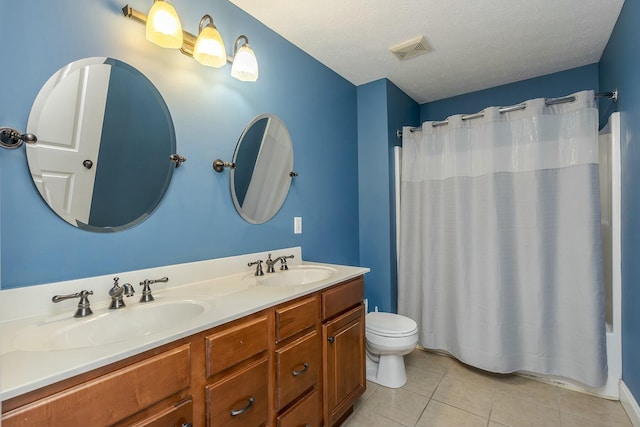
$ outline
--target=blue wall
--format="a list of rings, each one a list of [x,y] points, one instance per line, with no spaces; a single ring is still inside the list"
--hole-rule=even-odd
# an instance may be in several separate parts
[[[638,215],[640,208],[640,121],[640,57],[638,49],[640,38],[640,2],[627,0],[624,5],[611,37],[600,62],[600,87],[607,90],[618,88],[620,92],[619,100],[614,107],[621,112],[622,140],[621,152],[622,166],[622,319],[623,380],[635,397],[636,401],[640,400],[640,311],[637,306],[640,301],[640,264],[637,259],[640,252],[640,219]],[[608,109],[601,116],[608,115],[612,109]]]
[[[393,182],[393,146],[399,143],[395,134],[396,129],[406,125],[417,125],[419,117],[419,105],[387,79],[382,79],[357,87],[358,127],[358,162],[360,221],[360,260],[362,264],[369,267],[371,271],[367,276],[365,284],[365,295],[368,299],[370,312],[377,306],[382,311],[397,312],[397,287],[395,253],[395,212]]]
[[[30,178],[24,150],[0,150],[0,215],[1,287],[9,288],[300,245],[306,260],[359,265],[356,98],[357,88],[225,0],[173,0],[186,30],[195,33],[202,14],[212,14],[229,50],[238,34],[247,34],[260,64],[260,79],[254,83],[242,83],[230,77],[228,65],[222,69],[206,68],[175,50],[162,49],[145,40],[143,24],[122,16],[123,3],[110,0],[40,2],[36,0],[1,0],[0,48],[4,57],[10,57],[12,65],[1,66],[0,91],[5,101],[0,105],[0,124],[25,130],[32,102],[47,78],[68,63],[84,57],[107,56],[127,62],[147,76],[164,96],[175,123],[178,150],[188,161],[176,171],[164,200],[149,219],[130,230],[109,234],[98,234],[75,229],[57,217],[42,201]],[[266,111],[280,116],[289,129],[293,141],[295,170],[299,172],[281,212],[264,225],[248,225],[235,211],[229,192],[229,174],[216,174],[210,165],[216,157],[230,161],[239,135],[251,118]],[[303,216],[304,234],[293,235],[293,216]],[[147,0],[130,0],[129,5],[146,13],[152,3]]]
[[[420,114],[421,122],[435,120],[443,120],[452,115],[459,114],[468,114],[475,113],[489,106],[506,106],[516,104],[529,99],[545,97],[546,98],[561,97],[578,91],[592,89],[598,92],[598,64],[589,65],[547,75],[453,97],[428,103],[422,104]]]

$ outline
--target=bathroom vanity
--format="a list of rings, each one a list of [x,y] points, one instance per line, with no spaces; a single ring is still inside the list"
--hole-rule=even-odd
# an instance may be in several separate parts
[[[243,272],[171,288],[171,281],[156,291],[156,301],[149,303],[169,306],[171,300],[199,294],[203,301],[203,312],[185,323],[181,330],[157,331],[138,337],[92,346],[71,341],[47,345],[60,346],[51,351],[21,350],[20,330],[29,335],[29,320],[17,320],[13,326],[13,340],[9,335],[6,321],[2,325],[3,345],[14,345],[19,348],[3,348],[0,361],[3,376],[2,389],[2,425],[6,427],[30,425],[143,426],[330,426],[339,424],[351,413],[354,400],[365,391],[364,290],[363,274],[369,269],[301,263],[299,255],[289,269],[257,277],[246,266],[245,260],[259,258],[263,253],[233,258],[236,265],[244,264]],[[116,316],[118,309],[104,314],[101,304],[95,304],[94,316]],[[138,302],[127,298],[127,309],[133,313]],[[319,280],[316,271],[332,271],[329,276]],[[299,285],[288,284],[291,278],[310,282]],[[74,319],[75,324],[85,325],[88,320]],[[172,277],[164,270],[155,273]],[[206,270],[199,266],[192,270]]]

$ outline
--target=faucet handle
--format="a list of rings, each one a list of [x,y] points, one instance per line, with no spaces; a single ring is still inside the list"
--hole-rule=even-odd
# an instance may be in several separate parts
[[[281,256],[280,259],[281,263],[280,270],[288,270],[287,259],[293,259],[294,257],[293,253],[292,255],[286,256]]]
[[[75,298],[80,298],[74,317],[83,317],[91,315],[92,311],[90,307],[90,303],[88,299],[88,295],[93,295],[93,291],[83,290],[77,293],[66,295],[56,295],[52,298],[52,302],[56,303],[60,302],[64,300]]]
[[[153,282],[152,280],[146,279],[138,284],[141,286],[143,286],[142,295],[139,302],[144,303],[154,301],[154,297],[152,295],[150,286]]]
[[[142,297],[141,295],[140,302],[142,303],[154,301],[154,297],[153,297],[151,292],[150,284],[161,282],[165,283],[169,281],[169,277],[165,277],[158,279],[146,279],[138,284],[143,286]]]
[[[250,262],[248,264],[249,267],[256,265],[256,269],[255,276],[260,276],[264,275],[262,268],[262,265],[263,261],[261,260],[256,260],[258,261]]]

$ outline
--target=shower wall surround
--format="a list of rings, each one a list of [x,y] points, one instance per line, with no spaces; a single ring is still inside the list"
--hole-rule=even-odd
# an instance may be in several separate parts
[[[0,104],[1,125],[25,130],[33,99],[51,74],[66,64],[83,57],[108,56],[127,62],[145,74],[160,91],[170,110],[175,126],[178,152],[189,160],[176,171],[164,200],[148,220],[129,230],[102,235],[72,228],[50,211],[33,185],[26,162],[25,150],[0,150],[0,286],[5,289],[158,266],[250,253],[280,247],[302,246],[305,259],[351,265],[359,265],[357,162],[356,87],[227,1],[174,0],[186,31],[195,32],[202,13],[212,13],[223,38],[231,41],[239,33],[247,33],[260,62],[260,79],[254,83],[243,83],[229,76],[229,64],[223,69],[206,68],[175,50],[161,48],[145,41],[144,27],[122,17],[121,3],[107,0],[41,2],[33,0],[3,0],[0,49],[15,65],[2,67],[0,94],[13,101]],[[230,158],[244,126],[256,115],[269,112],[278,115],[286,123],[293,141],[295,168],[300,174],[293,183],[283,209],[270,221],[261,225],[249,225],[236,213],[229,193],[228,172],[216,174],[210,165],[215,158]],[[304,217],[304,235],[293,234],[293,216]],[[129,0],[129,6],[148,11],[149,0]],[[38,23],[25,32],[24,22]],[[327,163],[334,165],[331,174],[326,170]]]

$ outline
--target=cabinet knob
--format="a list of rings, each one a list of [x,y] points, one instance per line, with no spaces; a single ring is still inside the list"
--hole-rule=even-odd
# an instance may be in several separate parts
[[[335,337],[331,336],[329,338],[328,336],[328,341],[333,344],[335,340]]]
[[[240,415],[245,412],[252,406],[254,402],[254,398],[253,397],[249,397],[249,401],[247,405],[244,407],[240,409],[236,410],[231,410],[230,413],[231,416],[236,416]]]
[[[303,369],[299,370],[294,370],[291,372],[293,376],[298,376],[305,373],[308,369],[309,368],[309,364],[305,362],[303,365]]]
[[[183,427],[193,427],[192,423],[184,423],[180,426]]]

